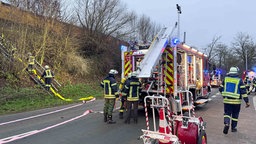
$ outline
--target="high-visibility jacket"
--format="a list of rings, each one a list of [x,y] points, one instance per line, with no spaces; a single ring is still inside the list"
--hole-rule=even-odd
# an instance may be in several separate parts
[[[241,104],[241,99],[243,98],[246,103],[248,102],[247,92],[246,91],[246,87],[243,82],[242,79],[239,78],[238,75],[230,75],[226,77],[225,77],[221,85],[220,84],[220,89],[219,89],[223,97],[223,102],[226,104]]]
[[[115,94],[116,95],[118,94],[117,89],[118,91],[117,83],[113,74],[109,74],[109,76],[107,76],[103,81],[102,79],[101,86],[102,87],[104,88],[104,98],[110,99],[112,98],[116,98]]]
[[[29,64],[34,65],[35,63],[35,57],[33,56],[29,56],[28,61]]]
[[[49,69],[45,70],[41,77],[47,78],[51,78],[54,77],[54,73]]]
[[[134,77],[130,77],[132,78],[126,83],[125,87],[125,91],[127,94],[127,100],[130,101],[137,101],[139,100],[139,96],[141,91],[141,83],[138,78]]]

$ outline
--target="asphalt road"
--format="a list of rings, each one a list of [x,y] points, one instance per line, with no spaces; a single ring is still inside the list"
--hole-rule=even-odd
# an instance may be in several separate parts
[[[128,125],[124,124],[124,120],[118,119],[118,111],[116,110],[113,115],[113,118],[118,122],[115,124],[107,124],[103,122],[103,113],[102,115],[103,100],[97,100],[92,102],[83,104],[78,104],[61,107],[52,108],[46,109],[30,112],[8,115],[0,116],[0,143],[21,144],[83,144],[98,144],[102,143],[107,144],[115,144],[119,143],[128,144],[136,144],[142,143],[142,140],[138,140],[138,136],[142,135],[141,129],[146,127],[145,126],[144,110],[140,108],[139,115],[139,123],[137,124],[132,123]],[[117,102],[117,109],[119,105]]]
[[[142,134],[141,130],[146,128],[144,109],[140,109],[139,114],[139,120],[138,124],[130,123],[132,124],[124,124],[123,120],[118,119],[118,111],[114,111],[113,118],[118,122],[115,124],[107,124],[103,122],[103,113],[102,115],[103,100],[97,100],[95,101],[82,104],[82,103],[65,106],[46,109],[35,111],[16,114],[0,116],[0,143],[19,144],[96,144],[143,144],[142,140],[137,138]],[[210,98],[212,100],[207,104],[205,106],[196,108],[196,116],[202,116],[207,123],[206,134],[207,132],[208,143],[213,144],[227,144],[231,143],[236,144],[256,144],[255,139],[256,141],[255,123],[256,115],[255,108],[253,104],[254,94],[250,95],[251,107],[247,109],[242,105],[239,121],[237,133],[230,133],[227,135],[222,135],[223,121],[223,106],[221,96],[217,93],[217,89],[213,89],[213,93]],[[119,104],[117,104],[118,109]]]

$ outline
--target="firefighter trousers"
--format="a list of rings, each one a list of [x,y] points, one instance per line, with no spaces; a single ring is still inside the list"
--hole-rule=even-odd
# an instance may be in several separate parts
[[[52,78],[45,78],[45,82],[46,90],[50,90]]]
[[[126,107],[125,103],[127,98],[124,96],[122,96],[121,99],[120,111],[121,109],[123,113],[124,111],[126,108]]]
[[[132,106],[133,108],[133,117],[135,122],[137,122],[138,118],[138,105],[139,101],[128,101],[127,99],[126,103],[127,109],[126,120],[129,124],[132,113]]]
[[[111,116],[112,116],[112,113],[114,108],[115,102],[115,98],[105,98],[104,108],[103,112],[104,110],[104,115]]]
[[[231,122],[231,128],[233,129],[237,127],[238,119],[240,110],[241,104],[224,104],[224,124],[230,125],[230,120]]]

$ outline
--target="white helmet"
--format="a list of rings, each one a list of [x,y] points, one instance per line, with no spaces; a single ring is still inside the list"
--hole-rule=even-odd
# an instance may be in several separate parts
[[[137,76],[137,72],[135,71],[131,73],[131,77],[136,77]]]
[[[109,74],[118,74],[118,71],[113,69],[112,68],[109,72]]]
[[[45,69],[49,69],[50,67],[47,65],[45,65]]]
[[[238,74],[239,70],[239,68],[237,67],[231,67],[229,71],[229,74]]]
[[[131,71],[130,74],[129,72],[127,77],[130,78],[132,74]]]

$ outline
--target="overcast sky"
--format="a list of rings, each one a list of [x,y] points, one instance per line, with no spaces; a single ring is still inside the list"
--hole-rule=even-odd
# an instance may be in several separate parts
[[[174,26],[174,24],[178,19],[176,4],[180,4],[182,13],[180,16],[180,27],[181,37],[183,41],[183,33],[186,32],[186,44],[200,48],[206,47],[212,41],[213,37],[217,36],[221,36],[220,42],[222,42],[225,44],[230,45],[234,38],[240,32],[248,34],[253,38],[254,42],[256,41],[256,0],[120,0],[126,3],[129,10],[133,10],[140,14],[144,14],[150,17],[154,21],[163,25],[168,26]]]

